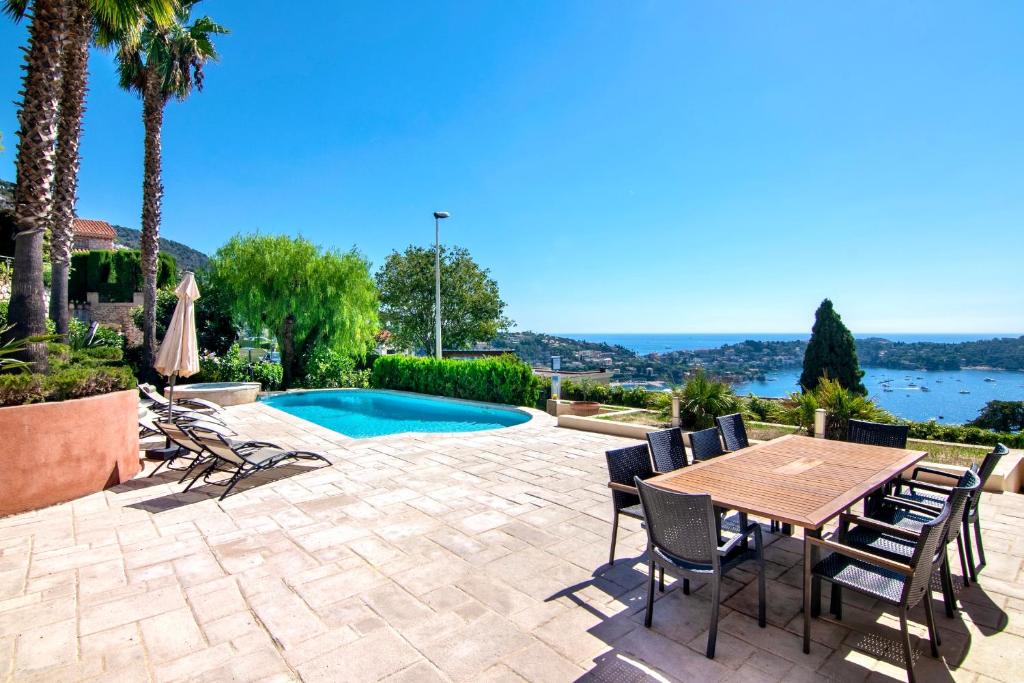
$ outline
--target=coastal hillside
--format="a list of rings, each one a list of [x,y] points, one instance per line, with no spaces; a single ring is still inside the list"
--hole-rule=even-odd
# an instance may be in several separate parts
[[[750,340],[713,349],[672,351],[640,355],[622,346],[589,342],[528,331],[501,334],[494,342],[495,348],[507,348],[535,366],[548,366],[552,355],[561,355],[563,368],[570,371],[603,367],[614,371],[618,381],[663,381],[678,385],[692,371],[702,367],[713,375],[737,382],[761,379],[773,372],[802,367],[807,341],[766,341]],[[975,367],[1024,371],[1024,337],[953,343],[913,342],[894,342],[880,337],[856,340],[858,356],[862,366],[904,370],[956,370]]]
[[[179,269],[183,271],[188,270],[195,271],[207,269],[209,262],[209,257],[205,254],[182,243],[164,238],[160,238],[160,251],[174,256]],[[117,244],[133,249],[138,249],[140,240],[141,232],[138,230],[118,225],[112,225],[117,233]]]

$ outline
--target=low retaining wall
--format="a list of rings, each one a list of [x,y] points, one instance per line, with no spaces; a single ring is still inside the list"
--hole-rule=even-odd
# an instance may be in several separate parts
[[[36,509],[71,500],[117,485],[135,476],[140,468],[137,418],[138,396],[136,391],[123,391],[104,395],[67,401],[0,408],[0,437],[3,443],[0,453],[0,516]]]
[[[647,433],[657,431],[662,428],[641,424],[620,422],[592,417],[582,417],[563,414],[558,416],[558,426],[567,428],[641,440],[645,440]],[[985,484],[984,490],[992,493],[1019,492],[1024,488],[1024,456],[1018,451],[1013,451],[1002,459],[996,469]],[[924,466],[960,475],[966,468],[954,465],[922,461],[916,467]],[[920,479],[949,486],[949,479],[923,474]],[[921,440],[909,440],[912,447],[925,450],[929,442]],[[904,471],[904,477],[909,478],[912,474],[914,467]],[[988,450],[986,447],[978,447],[982,454]],[[750,439],[752,444],[761,441]],[[683,431],[685,437],[690,432]]]

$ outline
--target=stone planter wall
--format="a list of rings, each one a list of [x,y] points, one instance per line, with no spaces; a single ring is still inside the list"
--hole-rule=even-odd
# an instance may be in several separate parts
[[[135,476],[140,468],[137,418],[138,396],[136,391],[124,391],[104,395],[67,401],[0,408],[0,516],[36,509],[71,500],[117,485]]]

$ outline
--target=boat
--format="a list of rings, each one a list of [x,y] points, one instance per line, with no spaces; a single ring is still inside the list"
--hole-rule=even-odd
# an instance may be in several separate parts
[[[931,390],[926,386],[921,386],[920,389],[923,392],[930,392]]]
[[[939,379],[936,379],[935,382],[938,383],[943,383],[943,380]]]
[[[971,393],[968,389],[964,388],[966,389],[962,389],[958,392],[961,394],[969,394]]]
[[[918,385],[913,382],[911,382],[908,384],[908,388],[917,388]]]
[[[893,389],[889,388],[885,388],[884,387],[883,392],[888,393],[893,393],[894,391]]]
[[[989,377],[985,377],[984,380],[986,382],[994,383],[997,381],[994,379]]]

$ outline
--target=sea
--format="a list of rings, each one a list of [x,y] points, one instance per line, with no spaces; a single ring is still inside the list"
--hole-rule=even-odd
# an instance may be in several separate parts
[[[907,371],[882,368],[864,367],[864,382],[870,397],[886,410],[902,418],[914,420],[935,420],[941,423],[965,423],[977,417],[979,410],[990,400],[1024,400],[1024,372],[988,370],[931,371]],[[560,333],[556,336],[621,345],[642,355],[654,352],[711,349],[748,340],[769,341],[808,340],[808,333],[671,333],[649,334],[625,333]],[[754,381],[738,384],[734,388],[739,395],[751,393],[765,397],[780,397],[796,391],[800,370],[795,368],[771,373],[764,381]],[[880,337],[899,342],[922,342],[955,343],[1021,335],[1007,333],[949,334],[869,333],[854,335],[859,338]]]

